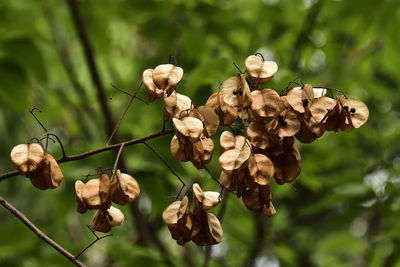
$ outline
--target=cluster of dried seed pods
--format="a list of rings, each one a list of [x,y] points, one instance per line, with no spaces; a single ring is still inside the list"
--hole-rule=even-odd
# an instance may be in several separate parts
[[[222,242],[223,231],[220,223],[217,217],[213,213],[206,212],[220,203],[220,193],[208,191],[204,192],[196,182],[192,187],[193,195],[193,213],[190,209],[188,196],[184,196],[181,201],[175,201],[166,208],[163,213],[163,219],[171,233],[172,238],[176,240],[178,244],[182,245],[190,241],[192,241],[199,246],[212,245]]]
[[[44,190],[49,189],[54,189],[59,186],[63,179],[63,175],[56,161],[52,155],[46,152],[40,144],[36,143],[31,143],[29,144],[21,144],[14,147],[11,152],[11,160],[14,167],[23,175],[30,179],[31,183],[37,188]]]
[[[367,106],[359,100],[350,99],[343,95],[332,98],[326,96],[327,90],[338,91],[334,89],[322,88],[313,88],[310,84],[289,88],[281,95],[271,88],[260,89],[260,84],[272,79],[278,70],[277,64],[272,61],[265,61],[262,56],[252,55],[245,60],[246,74],[241,72],[225,80],[218,91],[211,95],[204,106],[196,107],[188,97],[174,91],[183,75],[182,69],[172,64],[161,65],[152,70],[144,70],[143,79],[150,101],[160,98],[164,98],[164,112],[166,121],[172,123],[176,131],[171,143],[171,154],[180,161],[190,161],[199,169],[204,168],[207,163],[211,161],[214,145],[211,136],[215,135],[219,126],[229,126],[233,132],[225,131],[220,136],[220,153],[219,162],[222,169],[219,182],[224,188],[237,194],[248,209],[268,217],[272,216],[276,212],[271,200],[270,183],[273,177],[278,184],[291,183],[301,173],[300,154],[294,143],[295,138],[304,143],[310,143],[322,136],[325,131],[348,131],[361,126],[367,121],[369,114]],[[187,197],[173,203],[165,210],[163,217],[173,237],[180,245],[192,240],[197,244],[212,244],[209,234],[206,243],[196,241],[194,237],[194,217],[198,201],[195,191],[199,188],[196,184],[193,188],[195,199],[195,208],[193,214],[189,210]]]
[[[124,214],[118,209],[112,206],[112,202],[122,205],[135,201],[140,193],[139,185],[133,177],[117,170],[111,183],[109,178],[105,173],[101,174],[99,178],[92,179],[85,183],[79,180],[75,184],[75,195],[77,203],[77,211],[84,214],[87,210],[96,209],[96,211],[92,219],[92,226],[93,230],[106,233],[110,231],[113,226],[121,225],[124,220]]]

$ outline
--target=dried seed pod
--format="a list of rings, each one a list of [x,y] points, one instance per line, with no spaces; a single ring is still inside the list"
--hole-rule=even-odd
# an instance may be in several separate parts
[[[75,182],[75,196],[77,203],[77,211],[80,213],[85,213],[88,209],[88,208],[84,199],[82,195],[83,189],[85,185],[82,181],[79,180]]]
[[[223,231],[220,222],[217,217],[213,214],[211,213],[207,213],[207,222],[211,236],[213,241],[212,243],[216,244],[221,242],[223,237]]]
[[[277,115],[281,113],[286,107],[284,103],[279,95],[276,91],[267,88],[262,90],[256,90],[251,93],[253,101],[252,102],[251,109],[256,118],[272,118]]]
[[[172,118],[176,118],[180,119],[188,115],[190,110],[192,107],[192,102],[190,98],[186,96],[173,91],[168,97],[165,93],[164,98],[164,112],[165,118],[168,122],[172,122]]]
[[[34,172],[30,172],[25,175],[30,179],[31,183],[37,188],[44,190],[49,189],[49,188],[54,189],[58,187],[64,178],[60,168],[57,162],[52,155],[45,152],[44,161],[40,167]]]
[[[198,141],[192,145],[193,148],[192,153],[190,156],[190,160],[196,168],[201,169],[205,167],[205,165],[211,161],[213,152],[214,150],[214,144],[211,138],[207,138],[203,137],[201,137],[199,141]]]
[[[207,137],[211,137],[211,136],[215,135],[218,129],[220,122],[218,115],[215,113],[213,109],[209,107],[204,105],[199,107],[198,108],[199,113],[203,116],[204,120],[205,128],[205,132]]]
[[[255,121],[250,123],[247,129],[247,135],[250,141],[251,145],[258,148],[263,150],[267,149],[268,146],[269,148],[269,140],[265,129],[266,125],[263,121]]]
[[[201,135],[203,131],[203,124],[199,119],[192,117],[185,117],[181,120],[174,118],[173,119],[173,123],[176,130],[176,133],[188,138],[192,143],[199,141]]]
[[[300,129],[301,126],[296,113],[290,109],[285,109],[285,110],[281,112],[278,116],[274,117],[266,126],[266,130],[269,134],[276,135],[277,135],[282,138],[294,136]]]
[[[182,78],[183,76],[183,69],[174,65],[170,64],[164,64],[158,66],[154,69],[152,77],[153,79],[154,84],[159,88],[163,90],[168,94],[166,95],[170,95]]]
[[[268,207],[266,206],[263,207],[263,211],[262,212],[265,217],[268,218],[276,214],[276,211],[274,207],[272,202],[270,202]]]
[[[177,160],[185,162],[190,160],[191,157],[190,154],[188,154],[186,149],[184,148],[192,144],[188,141],[183,139],[179,139],[176,135],[174,135],[171,141],[170,150],[171,148],[171,153]]]
[[[192,235],[192,240],[195,244],[199,246],[212,245],[220,243],[222,240],[223,235],[223,231],[219,221],[217,217],[214,214],[208,213],[197,220],[199,221],[196,227],[196,234]]]
[[[248,167],[249,171],[251,177],[255,183],[262,186],[264,185],[268,185],[270,182],[274,174],[274,167],[272,161],[266,156],[262,154],[252,154],[249,159]]]
[[[342,108],[342,112],[344,112],[348,121],[352,128],[358,128],[362,126],[368,119],[369,115],[369,111],[367,106],[362,102],[358,100],[354,99],[350,99],[343,97],[339,97],[338,101],[339,101],[340,105]]]
[[[43,163],[45,159],[45,152],[40,144],[33,143],[31,144],[21,144],[14,147],[11,152],[11,160],[13,165],[21,174],[25,174],[31,172],[33,172],[40,168]]]
[[[108,208],[110,205],[110,182],[108,176],[105,174],[101,174],[100,178],[90,180],[83,186],[81,194],[82,198],[86,204],[87,208],[90,209]]]
[[[265,61],[261,58],[257,56],[253,55],[247,57],[245,61],[246,71],[249,76],[250,80],[256,83],[257,84],[263,83],[273,78],[276,73],[278,70],[278,65],[273,61]]]
[[[249,141],[245,141],[248,143],[244,145],[240,148],[236,148],[225,151],[219,158],[219,162],[221,167],[222,167],[223,171],[229,174],[238,169],[244,165],[247,164],[247,160],[249,159],[251,152],[250,145]]]
[[[293,181],[300,173],[301,169],[300,158],[301,160],[300,154],[295,146],[293,145],[290,150],[283,154],[277,157],[270,157],[274,165],[274,171],[275,169],[274,178],[278,184],[289,183]]]
[[[100,209],[96,211],[92,219],[92,221],[91,225],[93,230],[105,233],[108,233],[111,229],[112,227],[120,225],[124,222],[124,214],[118,209],[112,206],[111,206],[106,210]]]
[[[189,201],[186,195],[181,201],[176,201],[172,203],[164,210],[163,214],[163,218],[164,222],[168,225],[168,229],[170,230],[172,238],[176,240],[178,244],[182,245],[187,242],[191,240],[192,234],[193,224],[193,220],[192,215],[189,209]]]
[[[331,113],[334,108],[337,104],[337,100],[327,97],[323,96],[323,97],[318,98],[314,101],[313,102],[310,108],[311,113],[313,117],[318,123],[322,123],[326,121],[328,117]]]
[[[115,203],[120,205],[124,205],[132,202],[136,200],[140,193],[140,188],[138,182],[131,176],[127,174],[119,172],[121,171],[117,169],[117,171],[110,188],[111,192],[111,200]]]
[[[238,115],[237,108],[222,103],[223,106],[225,111],[222,111],[219,99],[219,93],[217,92],[211,95],[208,99],[206,103],[206,106],[210,107],[218,116],[219,117],[220,125],[224,126],[228,125],[232,123],[237,119]]]
[[[153,69],[146,69],[143,73],[142,78],[144,85],[145,85],[148,96],[148,101],[151,102],[158,98],[162,98],[164,93],[164,91],[163,90],[158,88],[153,81]]]
[[[219,99],[220,107],[223,112],[227,112],[227,106],[229,106],[240,109],[244,109],[250,107],[252,101],[251,92],[247,82],[244,73],[239,75],[230,77],[223,82],[219,94]]]
[[[243,202],[248,209],[254,211],[252,212],[260,213],[262,212],[264,207],[269,205],[271,198],[270,187],[268,186],[262,186],[254,188],[248,190],[243,194],[242,199]]]
[[[194,214],[198,214],[202,212],[197,211],[196,213],[196,209],[199,208],[204,211],[211,209],[218,205],[220,202],[220,193],[216,192],[208,191],[204,192],[199,185],[200,184],[194,183],[192,187],[193,192],[193,196],[195,203],[195,207]]]
[[[189,210],[189,205],[188,207],[189,201],[186,195],[182,200],[183,201],[175,201],[168,206],[163,212],[162,217],[164,222],[168,225],[172,225],[177,224],[179,220],[183,218],[183,217]]]

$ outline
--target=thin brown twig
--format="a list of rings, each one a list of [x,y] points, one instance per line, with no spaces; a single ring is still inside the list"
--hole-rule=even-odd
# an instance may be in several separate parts
[[[90,156],[110,150],[119,149],[123,143],[124,147],[128,146],[145,142],[145,141],[165,135],[170,134],[175,132],[174,128],[169,130],[163,131],[162,131],[143,137],[138,139],[134,139],[124,142],[103,147],[82,153],[71,156],[67,156],[56,161],[60,164],[66,162],[79,160]],[[19,171],[11,171],[0,175],[0,182],[8,178],[19,175]]]
[[[136,96],[141,87],[142,83],[141,83],[134,93],[133,95],[132,95],[128,93],[126,94],[130,95],[130,99],[128,103],[120,117],[111,135],[108,140],[106,145],[110,145],[109,144],[113,138],[117,131],[122,120],[126,114],[128,110]]]
[[[123,143],[122,145],[121,145],[116,158],[112,172],[112,174],[110,179],[114,179],[113,178],[116,172],[119,159],[121,155],[124,145]]]
[[[54,248],[69,260],[73,263],[78,266],[86,266],[65,249],[49,237],[46,235],[39,229],[28,219],[27,219],[25,215],[18,210],[3,198],[0,195],[0,204],[26,225],[32,232],[47,243]]]
[[[182,179],[172,168],[168,163],[162,156],[162,155],[157,152],[154,148],[144,141],[145,142],[141,142],[144,144],[155,154],[156,154],[159,159],[164,163],[171,172],[174,176],[175,175],[184,186],[187,187],[183,180]]]
[[[88,225],[87,228],[88,226],[88,228],[96,238],[94,241],[93,241],[81,251],[77,254],[78,255],[74,257],[77,259],[83,254],[83,253],[97,242],[104,238],[109,237],[114,235],[112,234],[105,235],[101,237],[97,236],[97,235],[93,229]]]

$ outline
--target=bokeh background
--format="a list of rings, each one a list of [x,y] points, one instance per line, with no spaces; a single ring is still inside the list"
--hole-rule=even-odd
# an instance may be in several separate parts
[[[115,123],[130,98],[120,92],[108,100],[115,91],[110,82],[132,93],[138,86],[144,69],[168,62],[168,55],[174,55],[186,74],[176,90],[191,97],[196,105],[204,104],[210,94],[218,90],[219,83],[236,72],[233,62],[244,69],[244,58],[257,52],[278,63],[279,70],[275,78],[265,85],[279,91],[295,78],[314,85],[342,89],[349,97],[363,100],[370,109],[370,120],[363,126],[348,133],[327,133],[313,144],[298,144],[302,157],[302,171],[294,185],[272,186],[273,201],[278,213],[268,220],[255,215],[245,208],[241,200],[230,195],[213,212],[218,215],[225,208],[222,224],[225,236],[222,243],[209,249],[196,247],[192,242],[183,247],[177,245],[162,222],[161,213],[180,189],[180,183],[143,144],[127,147],[123,151],[128,171],[139,181],[142,191],[140,199],[133,205],[122,207],[126,217],[124,225],[111,230],[114,235],[98,242],[81,257],[88,266],[278,266],[400,266],[400,57],[400,2],[396,0],[306,0],[300,1],[278,0],[133,0],[77,1],[84,21],[102,86]],[[60,137],[69,156],[103,146],[108,139],[107,126],[95,86],[91,77],[69,4],[76,1],[42,0],[32,1],[0,1],[0,132],[2,137],[0,169],[2,173],[12,170],[9,154],[13,146],[42,135],[43,131],[28,112],[28,108],[39,107],[44,111],[37,115],[46,127]],[[107,152],[82,160],[61,164],[65,179],[58,190],[39,191],[22,175],[0,182],[0,195],[17,207],[43,231],[75,255],[94,239],[87,227],[93,213],[77,214],[74,193],[74,182],[85,175],[114,165],[115,152]],[[37,237],[1,206],[0,211],[0,266],[70,266],[70,262]],[[148,105],[135,99],[118,131],[120,141],[137,138],[162,130],[162,101],[157,101]],[[149,141],[161,153],[188,184],[199,182],[204,189],[218,191],[218,186],[205,171],[198,171],[189,163],[178,162],[169,154],[170,135]],[[215,175],[219,175],[218,146],[216,141],[216,150],[210,168]],[[58,145],[50,144],[49,151],[57,158],[62,157]],[[209,262],[204,264],[207,253],[212,253]],[[138,95],[145,98],[143,88]]]

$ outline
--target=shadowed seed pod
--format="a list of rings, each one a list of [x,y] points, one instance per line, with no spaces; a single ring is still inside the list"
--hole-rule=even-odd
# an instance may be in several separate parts
[[[138,182],[131,176],[127,174],[119,172],[121,170],[117,170],[110,189],[111,191],[111,198],[112,202],[120,205],[124,205],[128,203],[134,202],[140,194],[140,188]]]
[[[26,176],[36,188],[44,190],[49,189],[54,189],[58,187],[62,181],[64,177],[59,166],[57,162],[51,154],[45,153],[44,161],[40,167],[36,171],[27,173]]]
[[[118,209],[112,206],[109,207],[109,208],[105,210],[101,209],[98,209],[95,213],[92,219],[91,226],[93,230],[105,233],[108,233],[111,229],[112,227],[120,225],[124,222],[124,214]]]

